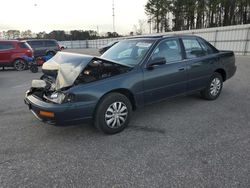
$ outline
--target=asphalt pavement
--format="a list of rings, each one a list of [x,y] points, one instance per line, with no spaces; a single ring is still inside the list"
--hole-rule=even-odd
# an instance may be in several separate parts
[[[221,187],[250,187],[250,57],[236,57],[238,67],[237,74],[231,79],[225,82],[222,94],[216,101],[210,101],[202,100],[198,94],[178,98],[148,106],[135,112],[129,127],[119,134],[108,136],[99,132],[91,125],[79,125],[68,127],[55,127],[38,121],[29,111],[23,101],[25,91],[30,87],[32,79],[40,78],[41,72],[35,74],[28,71],[19,72],[9,69],[4,71],[0,70],[0,187],[111,187]],[[75,52],[96,54],[96,50],[74,50]]]

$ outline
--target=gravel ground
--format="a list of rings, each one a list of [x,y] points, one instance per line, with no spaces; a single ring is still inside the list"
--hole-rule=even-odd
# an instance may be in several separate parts
[[[40,77],[41,73],[34,74],[29,71],[17,72],[12,70],[0,71],[0,187],[142,187],[245,187],[250,187],[250,80],[250,57],[237,57],[238,70],[236,75],[224,84],[224,89],[218,100],[210,102],[200,99],[199,95],[180,97],[167,101],[148,106],[135,112],[129,127],[122,133],[111,136],[103,135],[90,125],[80,125],[68,127],[56,127],[39,122],[28,110],[23,101],[25,91],[29,88],[32,79]],[[72,50],[79,53],[97,54],[95,50]]]

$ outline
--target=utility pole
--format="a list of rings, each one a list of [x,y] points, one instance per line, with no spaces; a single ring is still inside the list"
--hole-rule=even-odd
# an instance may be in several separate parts
[[[115,7],[114,0],[112,2],[112,11],[113,15],[112,13],[113,19],[113,32],[115,32]]]
[[[97,24],[97,34],[99,37],[99,26]]]

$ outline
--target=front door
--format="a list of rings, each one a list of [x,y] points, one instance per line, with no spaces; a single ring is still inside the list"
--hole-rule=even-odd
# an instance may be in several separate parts
[[[148,63],[149,63],[155,59],[165,58],[166,62],[165,64],[153,66],[154,67],[146,67],[144,70],[144,96],[145,104],[151,103],[157,101],[167,98],[185,93],[187,88],[187,82],[186,65],[183,61],[182,51],[180,45],[179,38],[174,38],[172,39],[167,39],[159,43],[152,55]]]

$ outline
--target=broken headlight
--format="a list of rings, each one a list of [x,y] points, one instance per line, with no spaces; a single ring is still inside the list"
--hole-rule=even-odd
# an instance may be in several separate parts
[[[60,92],[56,92],[52,93],[49,97],[47,96],[45,96],[43,97],[50,101],[54,103],[59,104],[70,102],[73,102],[75,97],[75,95],[73,94],[67,94]]]
[[[48,98],[50,99],[46,98],[52,102],[59,104],[63,103],[65,98],[65,94],[61,92],[55,92],[53,93],[52,93],[50,97]]]

